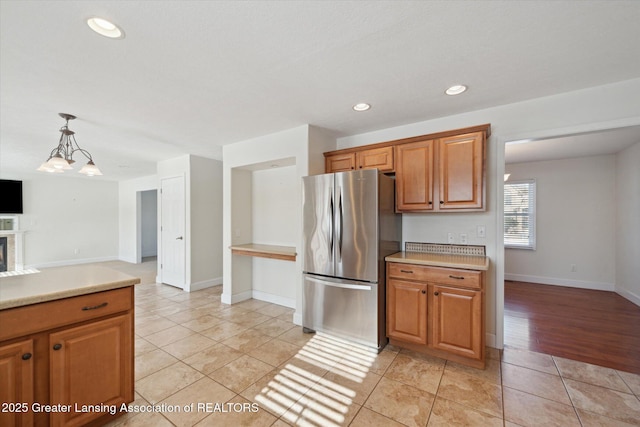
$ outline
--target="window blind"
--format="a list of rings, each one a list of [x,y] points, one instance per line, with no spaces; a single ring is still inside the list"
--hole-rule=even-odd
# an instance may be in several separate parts
[[[528,249],[535,249],[535,207],[536,185],[535,180],[527,180],[525,181],[519,181],[505,182],[504,187],[504,247]]]

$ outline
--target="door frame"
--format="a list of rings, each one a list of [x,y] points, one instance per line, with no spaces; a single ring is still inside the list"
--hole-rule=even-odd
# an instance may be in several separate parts
[[[496,265],[501,267],[496,268],[496,294],[495,298],[496,308],[496,316],[495,347],[499,349],[504,348],[504,284],[505,262],[504,239],[503,231],[504,225],[504,182],[503,178],[505,171],[505,147],[507,143],[519,141],[545,139],[584,133],[605,131],[620,128],[640,125],[640,117],[629,118],[600,122],[589,123],[559,128],[555,128],[497,136],[496,171],[496,221]]]
[[[181,289],[185,291],[189,291],[188,282],[189,284],[189,253],[187,244],[189,232],[188,221],[188,211],[187,213],[188,200],[186,188],[186,176],[183,172],[182,174],[170,175],[164,176],[159,178],[159,184],[158,188],[159,192],[158,203],[158,251],[157,274],[157,283],[163,283],[163,274],[162,263],[164,255],[163,240],[163,232],[162,228],[163,220],[163,208],[162,185],[165,180],[178,178],[182,178],[184,186],[183,188],[185,204],[184,209],[184,227],[185,241],[183,283]],[[172,287],[176,285],[168,285]]]

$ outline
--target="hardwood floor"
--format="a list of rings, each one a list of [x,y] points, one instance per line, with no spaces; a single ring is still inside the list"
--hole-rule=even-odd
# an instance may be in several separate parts
[[[640,374],[640,308],[614,292],[590,290],[512,281],[505,281],[505,346],[521,348],[625,371]]]

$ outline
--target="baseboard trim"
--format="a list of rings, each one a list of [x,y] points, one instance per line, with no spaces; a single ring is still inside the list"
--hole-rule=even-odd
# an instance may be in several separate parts
[[[232,295],[223,292],[221,296],[221,302],[225,304],[230,304],[230,305],[238,303],[252,298],[252,291],[246,291],[241,293]]]
[[[271,294],[260,291],[254,290],[250,292],[252,293],[252,298],[258,300],[267,302],[295,309],[295,299],[283,297],[278,295]]]
[[[496,346],[496,335],[494,334],[486,333],[485,336],[485,342],[486,346],[494,348],[498,348]]]
[[[626,289],[620,287],[616,287],[615,292],[621,296],[635,304],[635,305],[640,306],[640,295],[636,295],[636,294]]]
[[[608,283],[585,281],[559,278],[525,275],[505,273],[503,278],[507,280],[525,282],[568,287],[608,291],[615,291],[615,285],[612,283]]]
[[[82,264],[94,263],[112,261],[116,261],[121,260],[117,257],[114,256],[110,257],[102,257],[82,259],[77,259],[58,261],[51,262],[45,263],[39,263],[33,264],[26,266],[27,269],[32,268],[40,269],[41,268],[45,268],[67,266]]]
[[[208,288],[222,284],[223,279],[222,277],[218,277],[209,280],[201,281],[200,282],[192,283],[189,288],[191,293],[192,292]]]

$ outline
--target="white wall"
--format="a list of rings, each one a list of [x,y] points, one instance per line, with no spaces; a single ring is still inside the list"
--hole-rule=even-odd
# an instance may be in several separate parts
[[[337,144],[339,149],[404,138],[487,123],[492,124],[492,135],[488,142],[487,163],[487,211],[483,213],[455,214],[408,214],[403,216],[403,239],[407,241],[446,242],[446,232],[467,232],[470,243],[486,245],[491,264],[487,277],[486,310],[487,344],[501,347],[503,334],[503,296],[504,255],[502,236],[504,153],[505,142],[531,138],[543,138],[640,124],[640,78],[627,81],[481,110],[400,126],[338,139]],[[487,238],[477,238],[476,225],[486,225]],[[455,98],[447,98],[443,95],[443,102],[455,102]]]
[[[296,166],[285,167],[260,170],[252,172],[252,227],[254,243],[287,246],[296,246],[299,239],[299,219],[296,215],[299,209],[300,199],[297,197],[300,185],[296,171]],[[272,259],[254,257],[252,261],[253,274],[252,283],[252,290],[258,293],[257,297],[264,300],[274,300],[283,299],[289,307],[295,307],[296,288],[288,286],[282,286],[282,283],[296,283],[297,278],[296,274],[295,263]]]
[[[19,215],[20,228],[25,231],[24,238],[24,268],[40,268],[112,260],[118,258],[118,186],[117,182],[84,178],[75,178],[67,175],[35,174],[27,173],[21,176],[8,176],[3,178],[23,181],[23,198],[24,214]]]
[[[616,252],[615,223],[616,211],[615,154],[567,159],[510,164],[506,165],[506,172],[511,174],[509,181],[536,179],[536,250],[505,249],[505,278],[511,280],[601,290],[613,291],[615,286],[615,264]],[[572,271],[573,264],[576,271]]]
[[[253,297],[265,299],[287,306],[295,305],[294,323],[301,324],[302,294],[302,260],[299,255],[295,262],[277,260],[279,266],[271,265],[264,268],[260,261],[255,261],[264,274],[256,283],[253,272],[254,262],[249,257],[233,256],[228,248],[231,244],[250,243],[259,236],[270,239],[277,236],[259,234],[268,232],[260,221],[256,219],[262,230],[253,230],[253,218],[261,213],[252,207],[253,197],[246,198],[246,192],[253,194],[253,182],[252,174],[259,170],[268,169],[273,161],[286,160],[295,172],[289,179],[293,179],[290,184],[291,193],[287,195],[291,209],[289,227],[296,234],[286,238],[287,246],[295,246],[299,254],[301,250],[302,238],[301,224],[302,220],[301,178],[310,174],[323,172],[324,164],[321,153],[335,149],[335,140],[327,132],[309,125],[305,125],[296,128],[228,145],[223,147],[224,170],[224,206],[223,235],[224,276],[222,301],[229,304]],[[254,285],[267,291],[254,290]],[[313,159],[309,156],[310,151],[314,153]]]
[[[120,260],[136,264],[141,257],[141,249],[140,228],[141,218],[140,213],[141,196],[142,192],[157,189],[158,185],[157,176],[153,175],[145,177],[118,182],[118,211],[119,227],[118,231],[119,241],[119,245],[118,256]]]
[[[141,191],[141,196],[140,211],[141,221],[140,225],[141,229],[141,256],[146,257],[157,256],[157,234],[158,236],[157,220],[158,216],[157,211],[158,202],[157,197],[157,190]]]
[[[184,291],[192,291],[219,284],[222,271],[220,242],[222,219],[220,214],[222,198],[221,162],[192,155],[185,155],[176,158],[163,161],[158,163],[158,189],[161,179],[182,176],[185,180],[185,237],[186,241],[185,280]],[[161,234],[159,234],[159,256],[162,252]],[[158,263],[158,277],[161,277],[160,263]]]
[[[191,232],[190,236],[191,254],[191,275],[190,290],[192,291],[222,283],[222,172],[222,162],[216,160],[195,156],[190,156],[190,203]]]
[[[616,183],[618,206],[616,217],[617,221],[616,280],[616,292],[640,306],[640,188],[640,141],[631,147],[619,153],[616,157]]]

